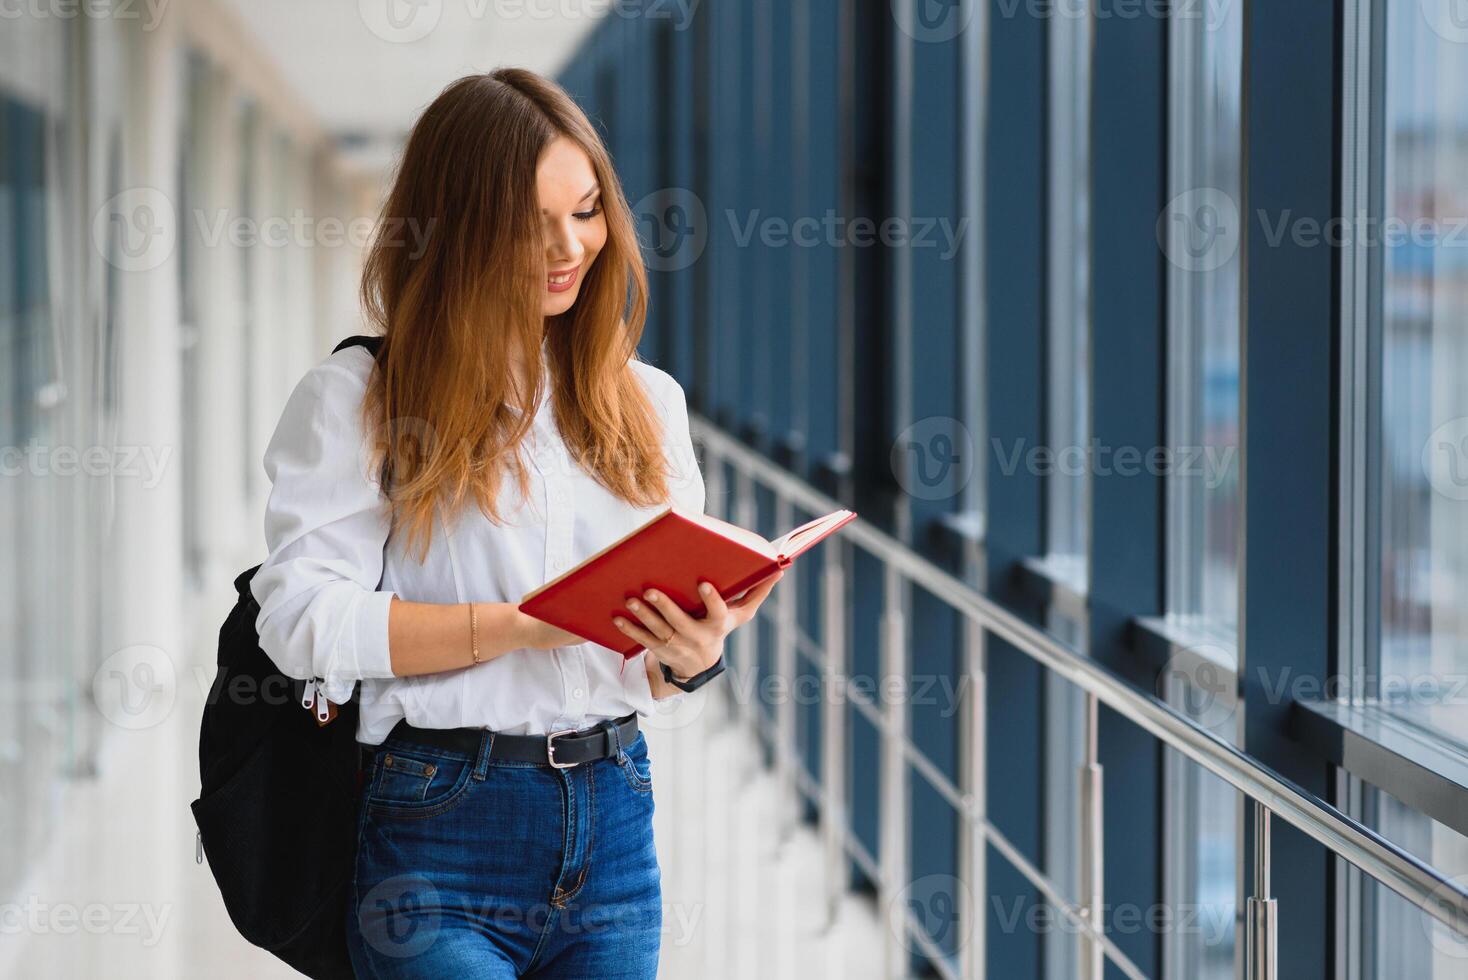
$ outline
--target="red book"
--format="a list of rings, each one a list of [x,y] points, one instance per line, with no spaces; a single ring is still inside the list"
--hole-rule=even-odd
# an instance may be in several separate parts
[[[807,523],[772,542],[751,531],[713,517],[673,506],[571,569],[523,597],[518,608],[529,615],[632,658],[644,648],[612,625],[614,614],[636,621],[624,603],[651,588],[659,589],[689,613],[701,618],[705,606],[697,591],[698,581],[710,580],[727,601],[791,564],[795,558],[857,516],[854,512],[842,509]]]

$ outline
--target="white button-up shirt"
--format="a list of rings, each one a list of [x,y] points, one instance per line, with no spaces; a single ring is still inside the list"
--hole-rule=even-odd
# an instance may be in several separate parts
[[[264,521],[269,556],[252,579],[261,647],[285,675],[318,680],[328,699],[341,703],[361,680],[359,741],[378,745],[400,718],[422,728],[482,727],[514,734],[543,734],[655,708],[642,653],[625,662],[618,653],[589,642],[549,650],[517,649],[484,663],[438,674],[394,677],[387,644],[389,605],[394,594],[404,600],[440,603],[514,602],[652,518],[662,507],[634,507],[612,495],[574,462],[557,431],[548,394],[521,449],[529,463],[530,495],[522,500],[516,481],[506,473],[499,493],[501,524],[493,524],[472,502],[451,516],[440,506],[428,555],[421,565],[390,530],[389,509],[372,466],[359,410],[374,360],[364,348],[347,348],[308,371],[293,391],[263,458],[272,487]],[[645,386],[664,426],[663,450],[670,466],[671,503],[702,512],[706,495],[690,438],[685,396],[676,379],[656,368],[634,360],[631,367]]]

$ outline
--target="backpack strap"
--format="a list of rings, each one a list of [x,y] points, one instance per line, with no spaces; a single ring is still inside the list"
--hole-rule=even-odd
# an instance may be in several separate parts
[[[379,355],[383,341],[383,336],[363,335],[353,335],[344,339],[333,348],[332,354],[353,347],[364,347],[375,358]]]

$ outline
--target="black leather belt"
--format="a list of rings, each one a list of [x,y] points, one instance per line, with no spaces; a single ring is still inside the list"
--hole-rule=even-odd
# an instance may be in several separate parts
[[[569,768],[582,763],[615,756],[618,744],[624,749],[636,736],[639,730],[637,713],[633,712],[620,718],[603,722],[585,729],[566,729],[542,735],[493,734],[490,758],[538,763],[558,768]],[[485,730],[476,728],[432,729],[418,728],[400,720],[390,732],[388,739],[417,743],[461,753],[472,758],[477,755]]]

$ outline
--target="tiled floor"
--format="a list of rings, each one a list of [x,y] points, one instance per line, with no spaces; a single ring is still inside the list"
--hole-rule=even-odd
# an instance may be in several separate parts
[[[197,720],[214,669],[209,665],[179,670],[176,703],[162,723],[140,731],[111,730],[101,759],[102,778],[69,785],[50,852],[37,857],[35,875],[16,899],[26,921],[17,928],[14,911],[0,936],[0,976],[20,978],[162,978],[207,976],[214,980],[266,980],[297,975],[238,937],[227,919],[207,867],[196,864],[194,827],[188,805],[197,793]],[[665,924],[661,977],[705,980],[875,977],[881,933],[868,903],[851,897],[833,931],[822,925],[819,847],[809,827],[792,829],[782,840],[776,815],[780,797],[773,778],[754,763],[754,744],[716,716],[719,705],[706,702],[703,710],[673,719],[651,719],[647,727],[657,795],[655,826],[664,878]],[[206,622],[197,631],[201,662],[211,659],[217,617],[200,615]]]

